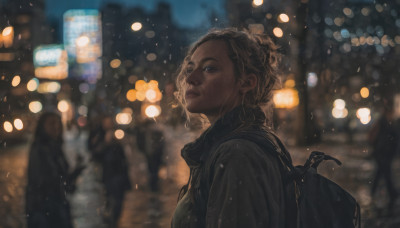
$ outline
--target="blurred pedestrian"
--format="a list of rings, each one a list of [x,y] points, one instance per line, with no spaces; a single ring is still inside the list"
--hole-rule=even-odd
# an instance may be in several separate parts
[[[163,162],[163,156],[165,148],[165,141],[163,133],[158,124],[154,120],[150,119],[146,119],[139,126],[137,130],[137,145],[139,150],[145,155],[147,163],[149,175],[149,185],[151,190],[155,192],[159,190],[159,171],[161,166]]]
[[[91,154],[91,160],[93,161],[101,164],[103,160],[103,153],[102,155],[103,150],[105,135],[107,130],[111,129],[113,125],[113,121],[111,116],[104,115],[100,115],[93,119],[90,123],[90,127],[88,139],[87,144],[88,142],[88,149]]]
[[[30,148],[28,170],[27,174],[28,178],[28,183],[26,189],[26,204],[27,228],[73,228],[71,218],[70,207],[66,195],[75,189],[75,181],[85,167],[82,163],[82,159],[78,157],[75,169],[69,173],[69,165],[63,153],[62,144],[63,146],[63,131],[61,118],[57,113],[47,112],[41,115],[38,121],[33,142]]]
[[[398,193],[393,182],[392,175],[392,166],[393,160],[399,147],[399,130],[394,117],[394,111],[393,100],[389,98],[384,98],[383,103],[383,111],[380,117],[373,125],[369,132],[368,139],[373,148],[372,155],[376,163],[376,172],[371,188],[371,195],[374,196],[379,185],[381,178],[384,181],[387,192],[389,196],[388,213],[392,213],[393,207],[398,197]]]
[[[131,190],[131,182],[130,182],[128,165],[123,147],[119,141],[114,137],[114,125],[112,120],[110,117],[106,117],[103,121],[107,126],[104,138],[104,142],[102,142],[101,150],[102,158],[102,179],[106,193],[106,202],[104,216],[105,221],[112,227],[117,227],[118,221],[120,217],[123,205],[123,201],[125,196],[126,191]]]
[[[187,184],[182,188],[172,221],[172,228],[192,227],[290,227],[288,224],[297,222],[285,218],[289,208],[295,208],[295,204],[286,204],[283,182],[284,172],[278,158],[274,154],[278,153],[271,144],[271,152],[267,152],[256,143],[266,141],[264,136],[270,132],[272,128],[266,126],[267,117],[260,107],[269,103],[274,85],[277,80],[276,70],[278,59],[277,48],[269,37],[265,35],[254,35],[244,31],[239,31],[232,28],[211,31],[197,41],[189,51],[181,67],[177,80],[177,97],[187,112],[191,113],[203,114],[211,125],[198,139],[184,146],[181,153],[190,169],[190,176]],[[244,136],[250,134],[255,138],[250,140]]]

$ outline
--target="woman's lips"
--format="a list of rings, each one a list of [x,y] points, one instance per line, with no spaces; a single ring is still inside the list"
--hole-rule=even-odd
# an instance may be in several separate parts
[[[186,90],[185,97],[186,98],[191,98],[196,97],[200,95],[199,93],[193,90],[188,90],[187,92]]]

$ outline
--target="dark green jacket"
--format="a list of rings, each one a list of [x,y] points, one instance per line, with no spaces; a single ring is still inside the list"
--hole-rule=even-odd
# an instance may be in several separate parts
[[[240,106],[228,113],[207,130],[195,141],[186,145],[182,150],[182,155],[190,168],[189,190],[183,196],[178,203],[172,222],[172,228],[208,227],[225,227],[229,228],[242,227],[250,228],[261,227],[285,227],[285,196],[282,182],[281,165],[273,151],[269,152],[262,148],[253,140],[249,140],[239,137],[243,132],[262,131],[267,132],[265,126],[265,116],[260,108],[252,108]]]

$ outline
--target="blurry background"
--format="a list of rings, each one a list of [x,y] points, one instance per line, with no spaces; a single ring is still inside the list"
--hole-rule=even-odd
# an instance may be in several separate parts
[[[134,220],[145,227],[168,227],[168,218],[172,213],[179,186],[185,182],[186,170],[179,157],[180,147],[198,134],[196,129],[185,129],[181,110],[173,103],[174,77],[189,45],[211,28],[233,26],[247,29],[253,33],[270,35],[279,46],[283,57],[280,72],[281,84],[274,93],[274,128],[295,152],[294,159],[301,162],[311,149],[325,150],[339,157],[346,164],[338,172],[326,174],[348,188],[362,204],[365,227],[393,227],[400,224],[399,219],[383,217],[379,214],[380,207],[367,195],[375,164],[369,159],[370,151],[366,138],[368,130],[381,113],[383,99],[393,99],[395,115],[400,117],[400,67],[400,0],[276,0],[264,1],[260,0],[138,1],[85,0],[81,1],[35,0],[0,0],[0,215],[7,218],[0,222],[0,227],[24,227],[23,198],[28,143],[38,115],[46,110],[57,110],[61,113],[66,133],[66,153],[85,153],[85,136],[90,122],[101,114],[113,115],[118,126],[116,136],[126,145],[132,168],[132,177],[138,185],[136,190],[140,192],[140,173],[144,170],[132,136],[137,123],[146,118],[154,118],[163,128],[169,143],[165,169],[161,171],[169,193],[154,195],[170,197],[160,201],[165,209],[149,208],[151,216],[145,221]],[[140,194],[133,192],[131,197],[146,198],[144,189]],[[399,182],[399,172],[394,172],[394,181]],[[326,169],[333,172],[333,166]]]

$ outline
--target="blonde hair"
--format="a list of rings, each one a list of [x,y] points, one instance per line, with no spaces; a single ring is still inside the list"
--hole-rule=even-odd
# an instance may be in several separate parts
[[[251,34],[246,31],[240,31],[235,28],[226,28],[224,29],[214,29],[209,32],[192,45],[187,54],[182,64],[178,70],[178,75],[176,80],[176,84],[178,91],[174,93],[177,99],[183,107],[186,113],[187,117],[189,117],[189,113],[185,107],[184,89],[187,84],[185,79],[187,76],[186,67],[192,56],[199,46],[208,41],[215,40],[222,40],[227,44],[228,50],[228,55],[232,62],[233,62],[236,80],[244,80],[243,75],[250,74],[254,74],[257,78],[257,84],[255,88],[247,93],[244,97],[243,103],[247,105],[256,106],[262,106],[268,103],[271,99],[273,89],[278,79],[277,74],[277,70],[279,59],[279,55],[277,52],[277,47],[271,39],[271,38],[266,35]]]

